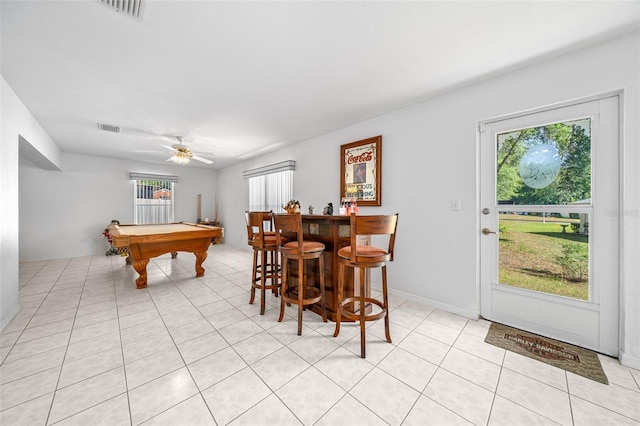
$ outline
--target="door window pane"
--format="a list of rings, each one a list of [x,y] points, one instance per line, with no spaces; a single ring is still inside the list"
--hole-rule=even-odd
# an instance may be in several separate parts
[[[534,205],[566,205],[574,203],[591,204],[591,118],[582,119],[506,132],[497,135],[497,199],[499,204]]]
[[[499,212],[499,283],[506,285],[589,301],[589,214],[582,213]]]

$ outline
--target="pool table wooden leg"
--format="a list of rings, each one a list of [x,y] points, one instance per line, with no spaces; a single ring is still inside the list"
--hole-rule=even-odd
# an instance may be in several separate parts
[[[139,276],[136,280],[136,285],[137,289],[142,289],[147,287],[147,272],[146,268],[148,263],[149,263],[149,259],[145,259],[141,260],[133,260],[133,265],[134,269],[138,272]]]
[[[204,276],[205,269],[202,266],[202,264],[207,257],[208,254],[206,250],[201,252],[194,252],[196,259],[195,270],[196,268],[196,277],[200,277]]]

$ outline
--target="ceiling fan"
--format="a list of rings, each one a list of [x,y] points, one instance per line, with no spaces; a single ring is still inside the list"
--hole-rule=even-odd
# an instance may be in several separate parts
[[[214,162],[207,159],[193,154],[186,146],[182,144],[183,138],[180,136],[174,136],[178,140],[178,144],[173,144],[172,146],[162,145],[162,146],[172,151],[173,155],[166,160],[171,161],[177,164],[181,165],[185,165],[189,163],[191,159],[197,160],[206,164],[211,164]]]

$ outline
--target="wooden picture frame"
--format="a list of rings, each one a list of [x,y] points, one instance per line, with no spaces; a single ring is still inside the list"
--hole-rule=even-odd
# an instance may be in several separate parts
[[[359,206],[381,206],[381,173],[382,167],[381,158],[381,153],[382,135],[377,136],[341,145],[340,154],[340,198],[354,198]]]

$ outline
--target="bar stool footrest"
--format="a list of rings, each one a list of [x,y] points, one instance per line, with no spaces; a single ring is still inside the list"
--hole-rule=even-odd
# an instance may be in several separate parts
[[[359,297],[350,297],[343,299],[339,305],[340,310],[342,315],[349,319],[358,321],[360,318],[360,314],[350,311],[346,307],[346,305],[356,302],[360,302],[363,300]],[[374,304],[381,308],[381,312],[370,314],[364,316],[365,321],[371,321],[381,319],[387,315],[387,308],[385,307],[383,302],[375,298],[365,297],[364,300],[365,304],[367,303]]]

